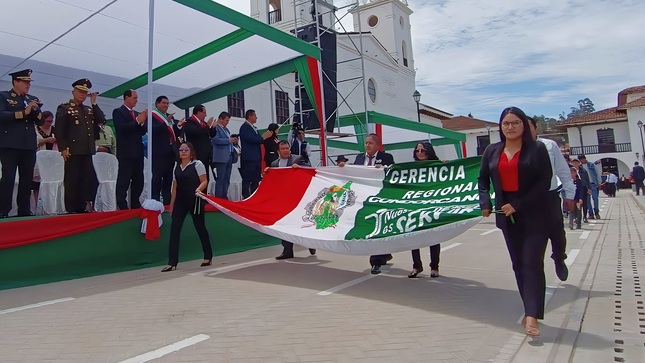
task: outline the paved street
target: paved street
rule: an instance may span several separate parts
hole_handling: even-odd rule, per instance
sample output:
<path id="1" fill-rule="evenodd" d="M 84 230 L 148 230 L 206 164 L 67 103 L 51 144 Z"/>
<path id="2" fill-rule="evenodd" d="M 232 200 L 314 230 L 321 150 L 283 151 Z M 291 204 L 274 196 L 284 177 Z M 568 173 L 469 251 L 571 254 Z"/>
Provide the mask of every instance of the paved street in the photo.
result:
<path id="1" fill-rule="evenodd" d="M 539 362 L 645 362 L 645 309 L 641 281 L 645 276 L 645 199 L 638 200 L 627 191 L 620 191 L 617 198 L 601 199 L 603 220 L 584 225 L 582 230 L 567 231 L 570 272 L 568 281 L 563 283 L 556 278 L 552 261 L 546 257 L 548 294 L 546 318 L 541 325 L 542 337 L 534 339 L 526 338 L 519 321 L 523 313 L 505 244 L 491 217 L 461 236 L 442 245 L 440 278 L 429 279 L 428 248 L 421 250 L 426 270 L 419 279 L 406 278 L 412 266 L 410 252 L 398 253 L 380 276 L 370 275 L 367 257 L 344 256 L 321 252 L 311 257 L 305 248 L 296 248 L 297 258 L 287 261 L 274 261 L 282 248 L 278 246 L 215 258 L 212 268 L 198 268 L 200 261 L 181 262 L 177 271 L 163 274 L 155 268 L 0 292 L 0 362 L 23 362 L 375 362 Z M 217 249 L 217 235 L 212 238 Z"/>

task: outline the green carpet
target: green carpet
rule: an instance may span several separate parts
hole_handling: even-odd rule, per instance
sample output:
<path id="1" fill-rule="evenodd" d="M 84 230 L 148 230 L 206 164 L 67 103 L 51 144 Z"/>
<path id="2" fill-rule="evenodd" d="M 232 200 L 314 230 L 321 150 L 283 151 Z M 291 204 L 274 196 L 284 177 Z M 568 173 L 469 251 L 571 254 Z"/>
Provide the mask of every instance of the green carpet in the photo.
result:
<path id="1" fill-rule="evenodd" d="M 68 237 L 22 246 L 0 250 L 0 290 L 126 271 L 156 266 L 166 265 L 168 257 L 168 243 L 170 228 L 170 216 L 164 212 L 164 222 L 161 228 L 161 238 L 154 241 L 146 240 L 140 231 L 141 219 L 134 219 Z M 279 244 L 279 240 L 260 233 L 237 222 L 219 212 L 206 213 L 206 223 L 210 237 L 214 255 L 218 256 Z M 189 215 L 185 221 L 182 232 L 180 250 L 180 262 L 204 258 L 200 243 Z"/>

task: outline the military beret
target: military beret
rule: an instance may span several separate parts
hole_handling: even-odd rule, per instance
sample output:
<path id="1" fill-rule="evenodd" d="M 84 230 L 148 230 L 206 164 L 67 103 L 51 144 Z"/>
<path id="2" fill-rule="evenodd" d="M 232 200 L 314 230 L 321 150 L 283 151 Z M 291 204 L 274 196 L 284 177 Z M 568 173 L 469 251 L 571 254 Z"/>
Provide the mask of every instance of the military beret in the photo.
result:
<path id="1" fill-rule="evenodd" d="M 73 83 L 72 86 L 82 91 L 86 91 L 87 93 L 92 86 L 92 84 L 89 79 L 83 78 L 85 79 L 80 79 Z"/>
<path id="2" fill-rule="evenodd" d="M 24 69 L 26 70 L 23 70 L 8 74 L 12 77 L 12 81 L 13 80 L 31 81 L 32 80 L 30 76 L 33 70 L 29 69 Z"/>

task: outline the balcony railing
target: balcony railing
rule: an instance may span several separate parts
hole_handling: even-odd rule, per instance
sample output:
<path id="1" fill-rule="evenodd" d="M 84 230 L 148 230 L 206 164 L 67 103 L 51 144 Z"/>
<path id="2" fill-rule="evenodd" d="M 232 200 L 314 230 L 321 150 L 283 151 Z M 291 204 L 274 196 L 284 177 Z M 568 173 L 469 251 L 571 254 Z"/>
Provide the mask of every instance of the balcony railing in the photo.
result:
<path id="1" fill-rule="evenodd" d="M 617 144 L 591 145 L 589 145 L 582 147 L 578 146 L 570 147 L 570 155 L 579 155 L 583 154 L 585 155 L 606 153 L 625 152 L 632 152 L 631 143 L 619 143 Z"/>
<path id="2" fill-rule="evenodd" d="M 276 9 L 278 10 L 270 11 L 268 14 L 269 24 L 273 24 L 282 20 L 281 17 L 281 9 Z"/>

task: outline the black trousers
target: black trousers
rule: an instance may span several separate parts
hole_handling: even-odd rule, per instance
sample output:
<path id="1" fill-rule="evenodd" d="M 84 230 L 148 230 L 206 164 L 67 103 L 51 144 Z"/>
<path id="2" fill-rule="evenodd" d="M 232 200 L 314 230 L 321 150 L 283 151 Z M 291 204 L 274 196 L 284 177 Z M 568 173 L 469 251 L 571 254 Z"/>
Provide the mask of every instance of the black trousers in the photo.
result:
<path id="1" fill-rule="evenodd" d="M 588 188 L 583 186 L 582 189 L 582 194 L 581 198 L 583 202 L 582 203 L 582 208 L 581 212 L 583 219 L 587 219 L 588 208 L 589 198 L 588 192 Z"/>
<path id="2" fill-rule="evenodd" d="M 171 216 L 172 218 L 169 245 L 169 260 L 168 264 L 173 266 L 178 264 L 179 254 L 179 248 L 181 231 L 186 217 L 189 213 L 192 218 L 194 226 L 201 242 L 204 255 L 204 259 L 208 260 L 212 258 L 212 248 L 210 242 L 209 235 L 205 225 L 205 221 L 204 212 L 202 211 L 197 214 L 193 214 L 193 206 L 183 204 L 176 201 Z"/>
<path id="3" fill-rule="evenodd" d="M 430 266 L 431 270 L 438 270 L 439 266 L 440 256 L 440 251 L 441 249 L 440 244 L 435 244 L 437 245 L 430 246 Z M 423 269 L 423 264 L 421 258 L 419 248 L 411 251 L 413 262 L 413 268 L 419 270 Z"/>
<path id="4" fill-rule="evenodd" d="M 9 148 L 0 148 L 0 161 L 2 165 L 2 177 L 0 180 L 0 216 L 8 216 L 12 207 L 13 190 L 15 182 L 16 169 L 19 175 L 19 180 L 17 196 L 18 214 L 20 216 L 30 215 L 30 198 L 32 186 L 33 172 L 35 161 L 36 149 L 28 150 Z"/>
<path id="5" fill-rule="evenodd" d="M 369 259 L 369 262 L 371 266 L 379 266 L 379 267 L 386 264 L 391 255 L 392 254 L 385 254 L 381 255 L 371 255 Z"/>
<path id="6" fill-rule="evenodd" d="M 507 218 L 506 223 L 499 225 L 504 236 L 514 271 L 519 292 L 523 302 L 525 315 L 539 319 L 543 319 L 544 315 L 546 286 L 546 281 L 544 271 L 544 258 L 549 230 L 542 227 L 547 220 L 534 215 L 529 217 L 519 212 L 514 214 L 515 223 L 514 224 Z M 504 194 L 504 200 L 511 202 L 515 199 Z"/>
<path id="7" fill-rule="evenodd" d="M 95 182 L 96 176 L 92 162 L 92 155 L 71 155 L 65 163 L 65 174 L 64 178 L 65 198 L 65 205 L 67 212 L 73 213 L 86 211 L 86 201 L 93 201 L 92 196 L 92 192 Z"/>
<path id="8" fill-rule="evenodd" d="M 161 156 L 153 155 L 152 162 L 152 171 L 151 198 L 159 201 L 163 201 L 163 205 L 169 205 L 171 200 L 171 194 L 173 175 L 173 170 L 175 163 L 175 157 L 171 154 L 166 156 Z"/>
<path id="9" fill-rule="evenodd" d="M 119 210 L 128 209 L 128 204 L 126 198 L 128 189 L 130 189 L 130 207 L 133 209 L 137 209 L 141 207 L 139 200 L 144 186 L 144 177 L 143 173 L 144 167 L 144 158 L 120 158 L 116 186 L 116 196 L 117 206 Z"/>
<path id="10" fill-rule="evenodd" d="M 294 256 L 293 248 L 294 244 L 293 243 L 288 241 L 282 240 L 281 243 L 283 247 L 283 251 L 282 254 L 286 256 Z M 310 253 L 315 254 L 316 250 L 311 248 L 309 249 Z"/>
<path id="11" fill-rule="evenodd" d="M 262 178 L 261 173 L 262 173 L 260 161 L 242 161 L 241 164 L 240 172 L 242 180 L 241 187 L 242 185 L 242 197 L 245 199 L 255 192 L 256 188 L 257 189 Z"/>
<path id="12" fill-rule="evenodd" d="M 562 201 L 558 192 L 549 192 L 549 197 L 547 203 L 547 208 L 546 215 L 550 218 L 549 229 L 549 235 L 548 237 L 551 241 L 552 253 L 551 258 L 556 261 L 562 261 L 567 258 L 566 249 L 566 234 L 564 227 L 562 208 Z"/>

